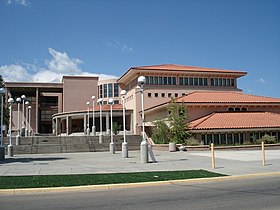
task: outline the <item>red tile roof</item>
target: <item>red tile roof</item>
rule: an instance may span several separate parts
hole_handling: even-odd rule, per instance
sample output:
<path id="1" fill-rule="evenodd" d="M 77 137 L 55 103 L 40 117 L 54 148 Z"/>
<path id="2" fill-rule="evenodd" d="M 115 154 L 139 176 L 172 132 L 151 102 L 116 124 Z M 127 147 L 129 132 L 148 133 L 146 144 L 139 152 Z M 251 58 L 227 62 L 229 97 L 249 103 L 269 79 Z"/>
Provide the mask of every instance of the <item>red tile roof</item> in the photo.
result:
<path id="1" fill-rule="evenodd" d="M 278 98 L 259 96 L 249 94 L 245 94 L 241 92 L 233 91 L 196 91 L 184 96 L 176 99 L 176 102 L 193 103 L 280 103 L 280 99 Z"/>
<path id="2" fill-rule="evenodd" d="M 231 129 L 266 128 L 280 128 L 280 114 L 268 112 L 224 112 L 222 113 L 214 113 L 193 121 L 189 123 L 189 127 L 194 130 L 200 130 L 221 129 Z"/>
<path id="3" fill-rule="evenodd" d="M 161 65 L 143 66 L 136 67 L 132 67 L 131 69 L 144 70 L 165 70 L 186 71 L 192 71 L 209 72 L 219 72 L 224 73 L 222 72 L 229 73 L 236 73 L 247 74 L 247 72 L 235 70 L 227 70 L 215 68 L 200 67 L 194 66 L 188 66 L 172 64 L 165 64 Z"/>

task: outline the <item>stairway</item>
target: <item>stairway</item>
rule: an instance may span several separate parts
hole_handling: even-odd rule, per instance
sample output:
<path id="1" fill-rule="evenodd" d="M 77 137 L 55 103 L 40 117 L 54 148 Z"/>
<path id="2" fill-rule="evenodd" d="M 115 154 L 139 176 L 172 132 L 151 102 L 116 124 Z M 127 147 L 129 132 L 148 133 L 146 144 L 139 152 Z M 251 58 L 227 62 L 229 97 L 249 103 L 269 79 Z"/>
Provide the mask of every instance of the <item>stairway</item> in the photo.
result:
<path id="1" fill-rule="evenodd" d="M 86 152 L 96 152 L 109 151 L 110 136 L 103 136 L 103 143 L 99 144 L 99 136 L 34 136 L 32 137 L 21 137 L 20 145 L 15 145 L 15 137 L 11 138 L 14 146 L 14 154 L 36 154 L 59 153 L 63 153 Z M 127 135 L 128 148 L 131 152 L 131 150 L 140 150 L 141 136 L 135 135 Z M 121 151 L 122 146 L 121 145 L 123 141 L 123 136 L 118 136 L 118 135 L 113 137 L 116 144 L 116 151 Z M 4 141 L 6 148 L 8 144 L 8 138 L 4 138 Z"/>

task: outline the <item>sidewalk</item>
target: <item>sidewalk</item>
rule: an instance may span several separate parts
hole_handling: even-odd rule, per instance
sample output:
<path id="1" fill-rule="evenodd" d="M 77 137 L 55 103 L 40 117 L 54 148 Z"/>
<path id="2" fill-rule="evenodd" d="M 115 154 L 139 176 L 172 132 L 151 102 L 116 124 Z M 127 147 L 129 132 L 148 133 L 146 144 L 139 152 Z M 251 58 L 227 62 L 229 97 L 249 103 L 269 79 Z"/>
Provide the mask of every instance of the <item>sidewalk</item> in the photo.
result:
<path id="1" fill-rule="evenodd" d="M 266 166 L 262 166 L 261 151 L 215 151 L 216 163 L 216 169 L 211 168 L 211 151 L 191 152 L 179 152 L 153 151 L 158 162 L 145 164 L 140 163 L 140 151 L 129 151 L 129 158 L 121 158 L 121 152 L 116 152 L 116 154 L 111 154 L 108 152 L 72 153 L 41 154 L 39 155 L 32 154 L 24 155 L 16 155 L 10 158 L 6 156 L 6 160 L 4 162 L 0 162 L 0 176 L 38 175 L 78 174 L 110 173 L 129 172 L 164 171 L 201 169 L 229 175 L 237 175 L 261 173 L 278 172 L 280 171 L 280 150 L 266 150 Z"/>

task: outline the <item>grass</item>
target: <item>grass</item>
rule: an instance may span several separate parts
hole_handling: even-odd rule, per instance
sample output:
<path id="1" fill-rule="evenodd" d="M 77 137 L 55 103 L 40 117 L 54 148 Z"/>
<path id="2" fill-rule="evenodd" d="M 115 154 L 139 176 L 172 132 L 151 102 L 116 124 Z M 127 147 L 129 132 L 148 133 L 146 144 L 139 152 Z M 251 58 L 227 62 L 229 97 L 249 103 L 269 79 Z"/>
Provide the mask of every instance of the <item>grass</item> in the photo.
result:
<path id="1" fill-rule="evenodd" d="M 225 176 L 225 175 L 207 171 L 203 170 L 188 170 L 186 171 L 168 171 L 146 172 L 124 173 L 100 174 L 90 174 L 68 175 L 47 175 L 25 176 L 0 176 L 0 189 L 7 189 L 30 188 L 58 187 L 74 186 L 91 185 L 111 184 L 124 183 L 146 182 L 159 181 L 175 180 L 184 179 L 201 178 L 214 177 Z"/>

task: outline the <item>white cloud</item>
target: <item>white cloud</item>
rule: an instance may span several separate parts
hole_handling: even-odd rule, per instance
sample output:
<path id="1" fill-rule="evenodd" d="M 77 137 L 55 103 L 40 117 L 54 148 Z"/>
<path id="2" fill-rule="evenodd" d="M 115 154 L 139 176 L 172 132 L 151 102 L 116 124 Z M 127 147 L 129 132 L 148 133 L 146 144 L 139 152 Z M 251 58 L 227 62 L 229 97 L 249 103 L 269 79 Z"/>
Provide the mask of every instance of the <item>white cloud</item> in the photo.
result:
<path id="1" fill-rule="evenodd" d="M 28 0 L 6 0 L 6 4 L 9 5 L 13 3 L 18 4 L 23 6 L 27 6 L 30 5 L 30 1 Z"/>
<path id="2" fill-rule="evenodd" d="M 105 42 L 106 46 L 109 47 L 121 49 L 122 51 L 129 52 L 135 52 L 133 48 L 129 47 L 127 44 L 119 42 L 118 40 L 112 39 L 114 40 L 106 41 Z"/>
<path id="3" fill-rule="evenodd" d="M 258 83 L 266 84 L 267 82 L 262 78 L 259 79 L 255 81 Z"/>
<path id="4" fill-rule="evenodd" d="M 69 57 L 66 52 L 59 52 L 49 47 L 49 52 L 53 58 L 45 60 L 46 67 L 39 67 L 34 64 L 29 64 L 25 63 L 0 66 L 0 73 L 3 77 L 5 81 L 10 82 L 61 82 L 63 76 L 69 75 L 76 76 L 92 76 L 99 77 L 99 80 L 110 79 L 118 78 L 113 75 L 100 74 L 96 74 L 88 72 L 84 72 L 80 69 L 79 65 L 83 63 L 80 59 L 74 58 Z"/>
<path id="5" fill-rule="evenodd" d="M 6 82 L 7 81 L 15 82 L 18 81 L 25 82 L 30 81 L 32 80 L 32 76 L 28 73 L 27 69 L 20 65 L 16 64 L 12 64 L 10 65 L 0 66 L 0 72 Z"/>

